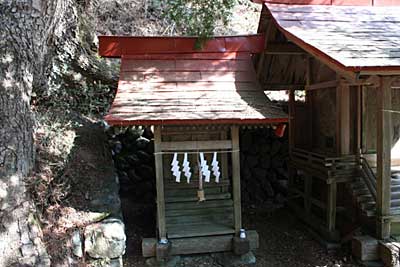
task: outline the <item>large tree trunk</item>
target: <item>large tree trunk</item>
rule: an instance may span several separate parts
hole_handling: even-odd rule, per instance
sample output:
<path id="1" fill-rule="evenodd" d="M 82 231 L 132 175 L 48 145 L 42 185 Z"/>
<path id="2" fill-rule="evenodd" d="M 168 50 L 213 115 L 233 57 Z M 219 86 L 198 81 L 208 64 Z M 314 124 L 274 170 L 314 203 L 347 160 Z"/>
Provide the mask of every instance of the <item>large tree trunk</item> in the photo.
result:
<path id="1" fill-rule="evenodd" d="M 50 59 L 48 43 L 57 22 L 55 14 L 61 1 L 47 1 L 35 0 L 17 1 L 5 0 L 0 5 L 0 136 L 0 266 L 5 266 L 27 264 L 35 266 L 39 264 L 43 266 L 49 265 L 47 254 L 40 239 L 40 232 L 34 218 L 35 212 L 34 205 L 28 195 L 25 182 L 32 169 L 34 161 L 34 122 L 30 106 L 30 101 L 33 84 L 43 80 L 43 73 Z"/>

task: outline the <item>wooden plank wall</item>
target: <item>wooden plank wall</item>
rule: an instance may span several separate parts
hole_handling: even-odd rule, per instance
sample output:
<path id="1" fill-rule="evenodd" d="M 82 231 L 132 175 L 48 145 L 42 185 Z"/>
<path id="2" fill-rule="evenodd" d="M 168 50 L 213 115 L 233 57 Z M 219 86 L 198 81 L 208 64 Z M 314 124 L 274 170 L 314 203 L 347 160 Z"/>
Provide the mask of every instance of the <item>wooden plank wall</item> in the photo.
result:
<path id="1" fill-rule="evenodd" d="M 162 155 L 163 161 L 163 175 L 165 188 L 166 214 L 166 228 L 169 238 L 175 239 L 192 237 L 231 234 L 239 231 L 241 227 L 240 196 L 240 166 L 233 164 L 232 181 L 229 176 L 228 156 L 232 156 L 232 162 L 241 163 L 237 158 L 240 153 L 217 153 L 221 174 L 220 183 L 215 183 L 215 178 L 212 174 L 209 183 L 203 182 L 206 201 L 198 203 L 197 192 L 199 185 L 199 170 L 198 166 L 199 156 L 197 152 L 206 151 L 205 158 L 210 167 L 213 156 L 212 151 L 224 151 L 239 150 L 238 131 L 232 130 L 232 138 L 228 137 L 229 127 L 192 127 L 164 126 L 163 130 L 161 147 L 164 152 L 170 152 Z M 176 183 L 171 171 L 171 163 L 174 152 L 179 152 L 178 157 L 179 162 L 183 163 L 183 152 L 196 152 L 188 155 L 192 174 L 189 185 L 186 181 L 186 177 L 182 174 L 180 183 Z"/>

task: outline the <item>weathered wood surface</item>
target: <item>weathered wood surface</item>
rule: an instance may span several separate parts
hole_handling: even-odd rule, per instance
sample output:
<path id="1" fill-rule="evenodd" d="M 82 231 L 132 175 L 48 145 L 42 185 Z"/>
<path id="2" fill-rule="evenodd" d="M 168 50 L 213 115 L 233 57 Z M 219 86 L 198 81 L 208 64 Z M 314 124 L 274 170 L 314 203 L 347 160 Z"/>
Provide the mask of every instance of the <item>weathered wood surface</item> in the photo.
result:
<path id="1" fill-rule="evenodd" d="M 204 59 L 200 58 L 182 58 L 178 55 L 174 59 L 171 54 L 167 60 L 164 56 L 138 59 L 124 56 L 121 63 L 121 71 L 117 94 L 108 115 L 104 118 L 109 124 L 130 124 L 134 125 L 149 124 L 174 124 L 178 121 L 207 121 L 219 123 L 223 120 L 241 123 L 244 119 L 249 123 L 264 123 L 276 120 L 287 121 L 287 116 L 282 110 L 269 100 L 260 87 L 249 54 L 238 54 L 236 58 L 226 59 L 215 53 L 215 58 Z"/>
<path id="2" fill-rule="evenodd" d="M 377 194 L 376 205 L 378 218 L 377 223 L 377 234 L 380 238 L 385 239 L 389 238 L 390 234 L 390 222 L 386 220 L 381 219 L 382 216 L 390 215 L 391 197 L 391 165 L 392 117 L 391 113 L 386 111 L 391 110 L 392 103 L 391 94 L 391 78 L 381 77 L 377 95 L 377 171 Z"/>
<path id="3" fill-rule="evenodd" d="M 157 218 L 158 230 L 159 238 L 166 238 L 165 210 L 164 182 L 163 173 L 163 164 L 162 155 L 156 153 L 162 151 L 160 146 L 161 142 L 161 126 L 156 126 L 154 130 L 154 145 L 155 157 L 156 179 L 156 190 L 157 194 L 156 198 L 157 204 Z"/>
<path id="4" fill-rule="evenodd" d="M 214 150 L 223 149 L 227 150 L 232 148 L 232 144 L 231 140 L 214 140 L 212 141 L 192 141 L 170 142 L 162 142 L 161 145 L 162 151 L 186 151 L 186 152 L 190 150 Z"/>
<path id="5" fill-rule="evenodd" d="M 359 6 L 355 7 L 329 6 L 314 6 L 310 5 L 296 6 L 282 5 L 267 3 L 267 6 L 278 23 L 284 30 L 292 35 L 300 42 L 305 43 L 326 55 L 335 61 L 347 67 L 397 66 L 400 66 L 400 7 L 385 7 Z"/>
<path id="6" fill-rule="evenodd" d="M 170 255 L 178 255 L 194 254 L 214 252 L 232 251 L 232 241 L 233 235 L 220 235 L 222 236 L 199 237 L 176 239 L 171 239 L 171 248 Z M 157 240 L 153 238 L 144 238 L 142 241 L 142 253 L 144 257 L 151 257 L 155 256 L 156 252 L 155 248 L 156 246 Z M 247 231 L 247 237 L 250 242 L 250 249 L 253 250 L 259 248 L 259 237 L 256 231 L 251 231 Z"/>
<path id="7" fill-rule="evenodd" d="M 235 126 L 231 126 L 232 149 L 233 149 L 232 156 L 232 190 L 233 194 L 234 216 L 235 232 L 238 233 L 242 227 L 241 202 L 241 195 L 240 172 L 240 157 L 239 134 L 239 127 Z"/>

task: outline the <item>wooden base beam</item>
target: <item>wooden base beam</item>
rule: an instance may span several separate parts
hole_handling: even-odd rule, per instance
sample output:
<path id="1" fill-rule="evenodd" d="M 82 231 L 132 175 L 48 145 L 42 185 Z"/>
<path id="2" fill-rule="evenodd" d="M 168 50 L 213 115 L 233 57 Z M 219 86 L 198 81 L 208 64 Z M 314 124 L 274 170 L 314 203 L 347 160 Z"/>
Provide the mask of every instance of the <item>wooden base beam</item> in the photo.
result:
<path id="1" fill-rule="evenodd" d="M 232 240 L 235 235 L 223 235 L 221 236 L 197 237 L 177 239 L 169 239 L 171 246 L 169 253 L 169 255 L 179 255 L 196 254 L 217 252 L 232 251 Z M 144 257 L 156 257 L 157 238 L 144 238 L 142 241 L 142 253 Z M 259 246 L 259 237 L 257 232 L 253 230 L 246 231 L 248 241 L 250 245 L 250 250 L 256 250 Z"/>

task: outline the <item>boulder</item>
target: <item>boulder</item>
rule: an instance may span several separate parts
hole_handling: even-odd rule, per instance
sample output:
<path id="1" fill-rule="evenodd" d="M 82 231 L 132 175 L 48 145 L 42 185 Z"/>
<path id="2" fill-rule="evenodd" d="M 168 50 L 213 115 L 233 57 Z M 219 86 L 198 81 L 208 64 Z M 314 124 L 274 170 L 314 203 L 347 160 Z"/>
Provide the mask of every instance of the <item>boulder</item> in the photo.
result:
<path id="1" fill-rule="evenodd" d="M 124 225 L 122 221 L 118 219 L 106 219 L 104 221 L 90 225 L 85 228 L 84 237 L 85 252 L 92 258 L 107 258 L 112 259 L 117 258 L 121 256 L 125 253 L 126 242 L 126 236 L 124 230 Z"/>

